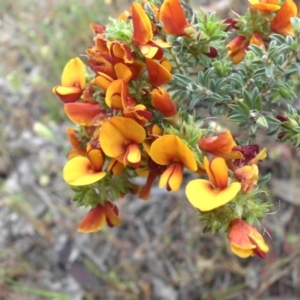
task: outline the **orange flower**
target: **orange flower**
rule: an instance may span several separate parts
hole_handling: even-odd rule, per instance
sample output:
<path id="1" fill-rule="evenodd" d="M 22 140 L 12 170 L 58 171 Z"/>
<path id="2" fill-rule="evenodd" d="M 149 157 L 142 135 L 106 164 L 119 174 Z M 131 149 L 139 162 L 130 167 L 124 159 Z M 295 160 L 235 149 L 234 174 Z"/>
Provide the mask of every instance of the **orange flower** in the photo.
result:
<path id="1" fill-rule="evenodd" d="M 67 162 L 63 170 L 63 177 L 66 182 L 71 185 L 78 186 L 82 186 L 92 184 L 100 180 L 106 176 L 106 172 L 103 172 L 102 169 L 105 159 L 104 153 L 101 149 L 97 148 L 93 148 L 87 151 L 87 157 L 78 156 L 73 158 Z"/>
<path id="2" fill-rule="evenodd" d="M 125 83 L 122 79 L 117 79 L 119 80 L 114 80 L 109 86 L 106 92 L 105 102 L 109 107 L 122 110 L 128 106 L 133 106 L 137 103 L 130 97 L 128 89 Z"/>
<path id="3" fill-rule="evenodd" d="M 258 46 L 262 48 L 265 52 L 266 49 L 264 41 L 262 37 L 259 33 L 256 32 L 255 31 L 251 37 L 250 42 L 249 42 L 251 46 L 253 44 Z"/>
<path id="4" fill-rule="evenodd" d="M 170 62 L 167 60 L 162 60 L 161 62 L 157 62 L 154 60 L 147 58 L 146 59 L 146 66 L 148 71 L 148 75 L 150 84 L 154 87 L 157 87 L 162 85 L 170 81 L 172 77 L 171 72 L 172 67 L 171 66 Z"/>
<path id="5" fill-rule="evenodd" d="M 139 124 L 143 126 L 147 124 L 152 118 L 152 114 L 151 112 L 147 110 L 145 106 L 141 104 L 137 104 L 139 105 L 132 106 L 128 106 L 124 109 L 123 113 L 124 117 L 133 119 L 134 120 Z"/>
<path id="6" fill-rule="evenodd" d="M 77 134 L 73 127 L 67 127 L 66 132 L 67 130 L 68 138 L 73 148 L 71 152 L 68 154 L 68 158 L 70 159 L 76 156 L 85 156 L 86 154 L 86 149 L 83 147 L 82 146 L 77 136 Z"/>
<path id="7" fill-rule="evenodd" d="M 258 182 L 259 172 L 257 165 L 253 164 L 255 165 L 245 166 L 244 166 L 234 171 L 234 176 L 242 185 L 242 192 L 244 193 L 248 193 L 252 191 L 257 183 Z"/>
<path id="8" fill-rule="evenodd" d="M 96 232 L 100 230 L 106 225 L 110 227 L 116 226 L 120 226 L 122 222 L 118 216 L 118 210 L 116 205 L 109 201 L 107 201 L 104 205 L 100 204 L 99 204 L 90 210 L 81 222 L 78 228 L 78 232 L 82 232 L 87 233 Z"/>
<path id="9" fill-rule="evenodd" d="M 179 0 L 165 0 L 162 5 L 160 9 L 159 18 L 160 20 L 163 24 L 163 30 L 168 34 L 174 35 L 177 36 L 182 36 L 186 35 L 185 29 L 191 26 L 187 21 L 185 17 L 185 15 L 180 3 Z"/>
<path id="10" fill-rule="evenodd" d="M 161 40 L 153 40 L 153 34 L 152 25 L 150 20 L 147 14 L 143 8 L 139 3 L 134 2 L 132 6 L 132 18 L 134 31 L 133 34 L 133 42 L 138 46 L 142 53 L 145 57 L 150 58 L 161 59 L 163 56 L 163 52 L 162 48 L 169 47 L 171 45 Z"/>
<path id="11" fill-rule="evenodd" d="M 132 119 L 121 117 L 114 117 L 104 123 L 100 132 L 99 141 L 102 148 L 105 154 L 110 157 L 115 158 L 120 162 L 122 162 L 125 166 L 129 165 L 133 167 L 138 167 L 140 163 L 141 159 L 141 152 L 139 148 L 139 144 L 143 142 L 146 138 L 146 134 L 144 128 Z"/>
<path id="12" fill-rule="evenodd" d="M 70 60 L 65 66 L 62 74 L 61 81 L 61 85 L 56 85 L 58 86 L 53 87 L 52 92 L 56 94 L 62 101 L 66 103 L 73 102 L 77 101 L 81 96 L 85 87 L 86 82 L 85 75 L 85 67 L 82 61 L 78 57 Z"/>
<path id="13" fill-rule="evenodd" d="M 295 3 L 291 0 L 286 0 L 281 7 L 274 18 L 271 23 L 271 30 L 272 30 L 277 33 L 281 34 L 285 36 L 289 35 L 294 36 L 294 32 L 290 19 L 297 16 L 297 7 Z"/>
<path id="14" fill-rule="evenodd" d="M 227 130 L 217 136 L 208 137 L 204 138 L 201 138 L 198 143 L 199 147 L 201 150 L 212 154 L 216 156 L 222 157 L 226 159 L 238 159 L 243 157 L 242 153 L 238 151 L 234 151 L 233 149 L 236 145 L 235 141 L 234 141 L 230 131 Z"/>
<path id="15" fill-rule="evenodd" d="M 269 247 L 265 242 L 261 234 L 253 227 L 244 221 L 240 219 L 236 219 L 230 222 L 230 230 L 228 236 L 230 243 L 232 252 L 238 256 L 242 258 L 247 258 L 247 257 L 256 255 L 263 259 L 266 257 L 266 253 L 269 251 Z"/>
<path id="16" fill-rule="evenodd" d="M 210 181 L 199 179 L 193 180 L 189 182 L 186 188 L 186 195 L 189 201 L 192 205 L 198 209 L 203 212 L 210 211 L 223 205 L 229 202 L 237 195 L 241 188 L 241 184 L 238 182 L 234 182 L 228 185 L 228 171 L 226 163 L 224 159 L 220 157 L 214 158 L 209 162 L 207 158 L 208 157 L 204 157 L 204 166 Z"/>
<path id="17" fill-rule="evenodd" d="M 237 64 L 241 62 L 244 58 L 246 54 L 246 50 L 249 44 L 245 36 L 237 36 L 226 45 L 226 49 L 228 50 L 228 56 L 231 57 L 232 60 L 234 64 Z"/>
<path id="18" fill-rule="evenodd" d="M 257 166 L 258 161 L 264 159 L 266 156 L 266 148 L 265 148 L 261 151 L 252 159 L 245 165 L 241 167 L 236 169 L 234 172 L 234 177 L 241 183 L 242 187 L 241 189 L 243 193 L 247 193 L 251 192 L 254 188 L 258 181 L 259 175 L 259 170 Z"/>
<path id="19" fill-rule="evenodd" d="M 151 145 L 150 152 L 150 156 L 154 162 L 160 165 L 167 166 L 167 168 L 160 177 L 159 186 L 161 188 L 167 185 L 167 190 L 179 191 L 183 178 L 183 168 L 185 167 L 191 171 L 197 171 L 197 163 L 195 158 L 192 152 L 184 142 L 178 137 L 174 135 L 165 135 L 155 140 Z"/>
<path id="20" fill-rule="evenodd" d="M 92 126 L 95 124 L 95 120 L 101 116 L 103 120 L 107 118 L 107 112 L 100 107 L 99 104 L 86 103 L 82 103 L 80 102 L 78 103 L 67 103 L 64 105 L 64 109 L 66 114 L 70 120 L 76 124 L 83 126 Z"/>
<path id="21" fill-rule="evenodd" d="M 171 99 L 168 93 L 163 89 L 159 87 L 157 88 L 152 90 L 151 96 L 152 94 L 151 102 L 152 106 L 159 111 L 166 117 L 171 117 L 177 114 L 177 109 L 175 105 Z"/>
<path id="22" fill-rule="evenodd" d="M 253 9 L 262 11 L 271 12 L 275 11 L 280 9 L 280 5 L 277 5 L 278 1 L 279 0 L 248 0 L 251 5 Z"/>

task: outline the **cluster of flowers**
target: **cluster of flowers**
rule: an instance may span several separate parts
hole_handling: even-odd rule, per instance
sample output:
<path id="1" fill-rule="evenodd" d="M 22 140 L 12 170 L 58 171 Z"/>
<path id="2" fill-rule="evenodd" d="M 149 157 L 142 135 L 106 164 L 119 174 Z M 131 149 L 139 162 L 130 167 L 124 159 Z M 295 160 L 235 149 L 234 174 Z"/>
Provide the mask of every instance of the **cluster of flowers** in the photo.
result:
<path id="1" fill-rule="evenodd" d="M 160 7 L 147 0 L 134 2 L 129 10 L 122 13 L 117 20 L 113 20 L 114 33 L 111 26 L 104 26 L 94 23 L 90 25 L 95 34 L 94 40 L 95 44 L 87 49 L 87 67 L 78 57 L 69 61 L 63 70 L 61 84 L 54 87 L 53 91 L 64 103 L 65 114 L 77 125 L 66 129 L 72 148 L 63 171 L 64 180 L 70 185 L 76 193 L 74 197 L 78 204 L 92 207 L 80 224 L 78 232 L 94 232 L 100 230 L 105 226 L 119 226 L 121 222 L 115 202 L 128 193 L 137 194 L 140 199 L 148 200 L 154 182 L 158 178 L 160 189 L 165 187 L 169 191 L 178 191 L 182 186 L 185 170 L 189 171 L 199 178 L 189 181 L 186 186 L 186 196 L 190 204 L 199 212 L 200 220 L 205 232 L 227 232 L 232 251 L 241 258 L 255 255 L 264 258 L 269 249 L 261 234 L 251 225 L 266 214 L 270 206 L 258 198 L 264 192 L 259 185 L 259 175 L 258 162 L 266 157 L 266 149 L 260 151 L 257 145 L 238 145 L 228 129 L 218 134 L 213 134 L 191 115 L 177 107 L 171 93 L 166 90 L 179 63 L 172 49 L 175 38 L 199 38 L 198 32 L 186 18 L 179 0 L 165 0 Z M 260 1 L 249 0 L 252 7 L 251 14 L 255 14 L 256 10 L 264 11 L 264 22 L 268 23 L 270 30 L 284 34 L 292 34 L 287 20 L 294 11 L 293 0 L 288 0 L 281 6 L 277 4 L 278 0 Z M 235 64 L 242 59 L 250 42 L 264 47 L 264 41 L 270 32 L 258 29 L 250 36 L 241 34 L 227 45 L 228 53 Z M 134 177 L 146 176 L 144 187 L 134 184 Z M 210 47 L 206 53 L 198 53 L 210 57 L 219 55 L 214 47 Z M 231 25 L 240 28 L 239 23 L 232 21 Z M 282 31 L 282 22 L 287 25 Z M 116 34 L 118 30 L 123 34 Z"/>
<path id="2" fill-rule="evenodd" d="M 249 45 L 253 44 L 258 46 L 265 50 L 266 50 L 266 45 L 270 40 L 270 36 L 273 32 L 285 36 L 289 35 L 293 37 L 294 33 L 290 19 L 297 16 L 297 7 L 293 0 L 286 0 L 280 5 L 281 1 L 275 0 L 248 0 L 252 9 L 242 18 L 240 18 L 238 22 L 231 19 L 227 20 L 230 26 L 231 26 L 237 30 L 238 34 L 226 47 L 229 55 L 234 63 L 240 63 L 244 58 Z M 244 24 L 252 24 L 250 31 L 247 25 L 246 31 Z"/>

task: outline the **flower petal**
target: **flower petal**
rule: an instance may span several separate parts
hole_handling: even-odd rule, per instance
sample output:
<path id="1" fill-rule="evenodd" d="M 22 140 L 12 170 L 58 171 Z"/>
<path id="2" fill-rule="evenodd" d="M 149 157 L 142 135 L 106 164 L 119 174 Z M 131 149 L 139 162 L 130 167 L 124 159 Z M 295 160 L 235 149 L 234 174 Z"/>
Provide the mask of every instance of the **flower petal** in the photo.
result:
<path id="1" fill-rule="evenodd" d="M 210 180 L 214 185 L 216 188 L 223 189 L 227 187 L 228 183 L 228 169 L 226 163 L 224 159 L 220 157 L 213 158 L 210 162 L 208 161 L 207 157 L 204 157 L 203 164 L 204 162 L 205 169 Z"/>
<path id="2" fill-rule="evenodd" d="M 84 103 L 67 103 L 64 105 L 64 109 L 66 114 L 71 121 L 82 126 L 90 126 L 94 125 L 94 123 L 95 119 L 98 115 L 103 113 L 103 111 L 99 105 L 100 104 Z"/>
<path id="3" fill-rule="evenodd" d="M 106 224 L 106 218 L 104 213 L 103 206 L 99 203 L 96 207 L 91 209 L 84 218 L 79 225 L 78 230 L 78 232 L 83 232 L 87 233 L 96 232 L 102 229 Z"/>
<path id="4" fill-rule="evenodd" d="M 232 183 L 226 188 L 222 190 L 215 189 L 209 181 L 201 179 L 197 179 L 189 182 L 186 188 L 186 195 L 190 203 L 195 207 L 201 211 L 205 212 L 206 211 L 210 211 L 223 205 L 229 202 L 237 195 L 241 188 L 241 184 L 237 182 Z"/>
<path id="5" fill-rule="evenodd" d="M 281 34 L 285 36 L 289 35 L 294 36 L 294 32 L 290 19 L 297 16 L 297 7 L 295 3 L 291 0 L 286 0 L 281 7 L 274 18 L 271 23 L 271 29 L 275 32 Z"/>
<path id="6" fill-rule="evenodd" d="M 104 207 L 104 211 L 107 219 L 107 224 L 111 227 L 116 226 L 120 226 L 122 223 L 121 219 L 118 216 L 118 210 L 116 206 L 112 203 L 110 202 L 106 202 Z"/>
<path id="7" fill-rule="evenodd" d="M 107 174 L 104 172 L 93 172 L 91 164 L 88 158 L 84 157 L 75 157 L 73 158 L 67 162 L 63 170 L 63 177 L 66 182 L 71 185 L 78 186 L 88 185 L 96 182 L 103 178 Z"/>
<path id="8" fill-rule="evenodd" d="M 134 31 L 133 34 L 133 41 L 136 43 L 141 44 L 145 44 L 153 38 L 152 26 L 150 20 L 148 16 L 141 5 L 139 3 L 135 2 L 134 2 L 132 6 L 132 18 Z"/>
<path id="9" fill-rule="evenodd" d="M 131 144 L 127 147 L 126 156 L 125 154 L 126 163 L 135 164 L 140 162 L 141 160 L 141 152 L 138 145 L 134 143 L 132 144 Z"/>
<path id="10" fill-rule="evenodd" d="M 197 163 L 195 158 L 192 152 L 184 142 L 178 137 L 174 135 L 164 135 L 155 140 L 151 145 L 150 151 L 150 155 L 153 160 L 158 164 L 163 165 L 167 165 L 174 161 L 178 161 L 182 163 L 185 167 L 191 171 L 197 171 Z"/>
<path id="11" fill-rule="evenodd" d="M 65 66 L 62 74 L 61 83 L 63 86 L 70 87 L 75 86 L 81 89 L 84 89 L 86 81 L 85 76 L 85 67 L 83 62 L 77 57 L 75 59 L 71 59 Z"/>
<path id="12" fill-rule="evenodd" d="M 66 103 L 75 102 L 80 99 L 81 95 L 83 94 L 83 90 L 77 87 L 67 87 L 60 85 L 56 85 L 58 86 L 53 87 L 52 92 L 58 96 L 62 101 Z"/>
<path id="13" fill-rule="evenodd" d="M 105 154 L 110 157 L 116 158 L 124 154 L 125 154 L 127 146 L 132 143 L 142 143 L 146 137 L 146 134 L 144 128 L 132 119 L 121 117 L 114 117 L 109 120 L 103 124 L 99 139 L 100 144 Z"/>
<path id="14" fill-rule="evenodd" d="M 164 26 L 163 25 L 163 30 L 168 34 L 179 36 L 187 35 L 186 34 L 184 29 L 190 26 L 185 17 L 184 12 L 179 1 L 180 0 L 165 0 L 162 5 L 160 11 L 159 18 L 162 22 Z"/>
<path id="15" fill-rule="evenodd" d="M 183 179 L 183 167 L 181 163 L 172 163 L 163 173 L 160 178 L 159 185 L 160 188 L 163 188 L 166 184 L 167 186 L 167 190 L 170 191 L 170 190 L 177 191 L 180 189 Z"/>
<path id="16" fill-rule="evenodd" d="M 232 252 L 236 255 L 242 258 L 246 258 L 250 256 L 253 256 L 253 248 L 255 248 L 255 246 L 254 246 L 251 248 L 244 248 L 240 247 L 234 243 L 230 243 Z"/>
<path id="17" fill-rule="evenodd" d="M 146 66 L 148 71 L 148 75 L 150 84 L 154 87 L 157 87 L 162 85 L 170 81 L 172 77 L 172 76 L 169 70 L 168 70 L 161 64 L 152 59 L 146 58 Z"/>

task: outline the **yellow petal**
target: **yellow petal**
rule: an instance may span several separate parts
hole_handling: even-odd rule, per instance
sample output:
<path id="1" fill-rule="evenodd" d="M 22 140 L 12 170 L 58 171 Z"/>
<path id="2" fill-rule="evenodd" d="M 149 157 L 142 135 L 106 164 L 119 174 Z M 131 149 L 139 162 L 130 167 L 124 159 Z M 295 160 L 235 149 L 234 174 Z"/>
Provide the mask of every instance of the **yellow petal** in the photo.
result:
<path id="1" fill-rule="evenodd" d="M 93 79 L 92 83 L 97 86 L 101 88 L 105 91 L 107 90 L 109 86 L 114 80 L 109 76 L 103 73 L 99 73 L 99 76 L 97 76 Z"/>
<path id="2" fill-rule="evenodd" d="M 160 177 L 159 186 L 161 188 L 167 185 L 167 190 L 178 191 L 180 188 L 182 183 L 183 177 L 183 166 L 179 163 L 173 163 L 168 167 Z"/>
<path id="3" fill-rule="evenodd" d="M 105 177 L 106 173 L 104 172 L 100 172 L 94 173 L 90 162 L 87 157 L 75 157 L 68 161 L 63 170 L 63 177 L 66 182 L 71 185 L 78 186 L 88 185 L 96 182 Z"/>
<path id="4" fill-rule="evenodd" d="M 234 254 L 242 258 L 246 258 L 250 256 L 254 256 L 252 255 L 254 254 L 252 249 L 239 247 L 239 246 L 234 244 L 234 243 L 229 244 L 231 245 L 231 249 Z M 255 246 L 252 247 L 255 248 Z"/>
<path id="5" fill-rule="evenodd" d="M 165 135 L 160 137 L 153 142 L 150 149 L 150 155 L 153 160 L 157 163 L 161 165 L 167 165 L 174 161 L 178 161 L 182 163 L 185 167 L 191 171 L 197 171 L 197 163 L 195 158 L 192 152 L 184 142 L 178 137 L 174 135 Z"/>
<path id="6" fill-rule="evenodd" d="M 128 162 L 132 164 L 133 164 L 137 163 L 141 161 L 141 153 L 138 145 L 136 144 L 130 144 L 127 148 L 126 155 L 125 157 Z"/>
<path id="7" fill-rule="evenodd" d="M 116 73 L 118 79 L 122 79 L 124 83 L 127 83 L 132 77 L 132 72 L 128 66 L 127 66 L 123 63 L 118 63 L 114 65 L 114 69 Z"/>
<path id="8" fill-rule="evenodd" d="M 71 59 L 66 65 L 64 68 L 62 75 L 61 82 L 63 86 L 70 86 L 68 87 L 75 86 L 84 89 L 86 81 L 85 76 L 85 67 L 82 61 L 77 57 L 75 59 Z"/>
<path id="9" fill-rule="evenodd" d="M 197 179 L 189 182 L 186 188 L 186 195 L 190 203 L 195 207 L 201 211 L 209 211 L 224 205 L 229 202 L 237 195 L 241 188 L 241 184 L 237 182 L 232 183 L 226 188 L 222 190 L 215 189 L 209 181 L 201 179 Z"/>
<path id="10" fill-rule="evenodd" d="M 122 99 L 121 94 L 122 92 L 123 82 L 120 78 L 119 80 L 114 80 L 109 86 L 106 92 L 106 94 L 105 101 L 108 106 L 111 107 L 118 109 L 123 109 Z"/>
<path id="11" fill-rule="evenodd" d="M 99 139 L 101 147 L 106 155 L 110 157 L 116 158 L 124 154 L 125 154 L 128 145 L 132 143 L 141 143 L 145 140 L 146 134 L 144 128 L 132 119 L 120 117 L 114 117 L 109 120 L 103 124 Z"/>
<path id="12" fill-rule="evenodd" d="M 104 154 L 101 149 L 90 149 L 87 154 L 90 161 L 92 167 L 95 172 L 100 172 L 102 169 L 105 159 Z"/>
<path id="13" fill-rule="evenodd" d="M 208 160 L 205 156 L 204 158 L 204 165 L 208 175 L 210 179 L 216 188 L 223 189 L 227 187 L 228 181 L 228 171 L 226 163 L 224 159 L 220 157 L 213 158 L 209 163 Z"/>

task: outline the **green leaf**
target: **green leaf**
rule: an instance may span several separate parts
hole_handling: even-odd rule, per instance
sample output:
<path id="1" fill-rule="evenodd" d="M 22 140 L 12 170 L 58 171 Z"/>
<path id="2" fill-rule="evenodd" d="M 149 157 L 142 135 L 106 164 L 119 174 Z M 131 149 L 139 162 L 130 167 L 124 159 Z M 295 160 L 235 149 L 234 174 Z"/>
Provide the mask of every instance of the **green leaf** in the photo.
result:
<path id="1" fill-rule="evenodd" d="M 256 122 L 260 125 L 266 128 L 270 127 L 269 126 L 267 121 L 265 117 L 263 116 L 262 116 L 258 118 Z"/>
<path id="2" fill-rule="evenodd" d="M 228 118 L 228 120 L 236 122 L 247 122 L 248 120 L 249 119 L 245 116 L 241 114 L 236 113 L 231 115 Z"/>

